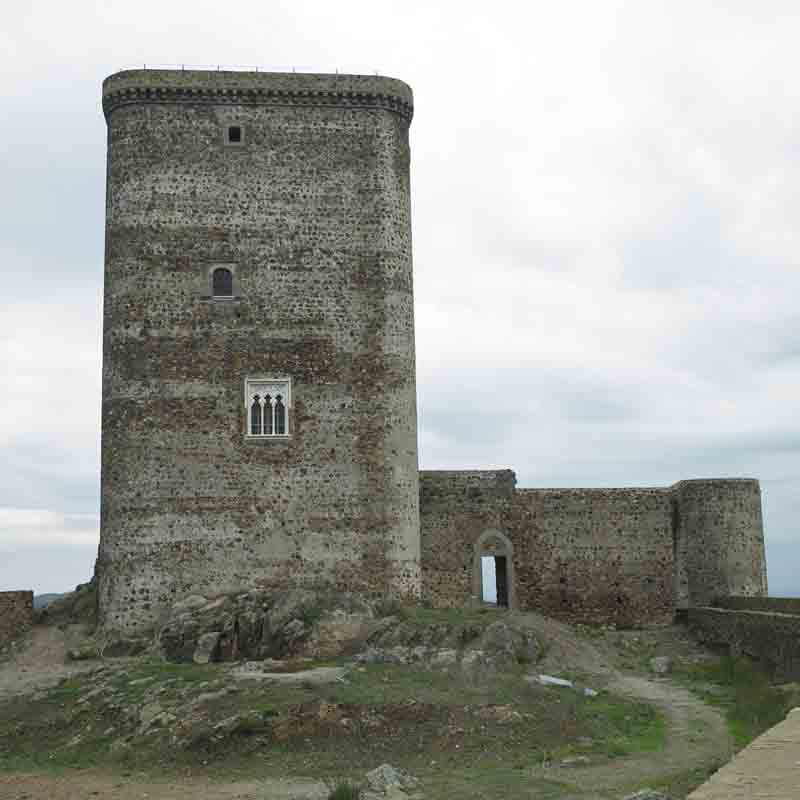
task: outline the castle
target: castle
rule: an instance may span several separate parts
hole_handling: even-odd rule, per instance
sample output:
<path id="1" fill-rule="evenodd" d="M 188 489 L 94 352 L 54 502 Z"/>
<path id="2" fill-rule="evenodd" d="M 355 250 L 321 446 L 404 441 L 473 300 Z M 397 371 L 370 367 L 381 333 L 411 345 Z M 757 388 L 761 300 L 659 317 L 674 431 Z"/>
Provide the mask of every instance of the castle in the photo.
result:
<path id="1" fill-rule="evenodd" d="M 419 472 L 418 468 L 408 135 L 414 106 L 410 88 L 398 80 L 374 76 L 136 69 L 113 74 L 103 84 L 103 106 L 108 128 L 103 368 L 101 537 L 97 565 L 101 625 L 126 634 L 149 628 L 179 597 L 262 588 L 329 586 L 370 596 L 419 595 L 440 606 L 490 599 L 498 604 L 591 620 L 636 624 L 671 621 L 676 612 L 719 595 L 767 593 L 760 490 L 754 479 L 686 481 L 667 489 L 518 489 L 512 471 Z"/>

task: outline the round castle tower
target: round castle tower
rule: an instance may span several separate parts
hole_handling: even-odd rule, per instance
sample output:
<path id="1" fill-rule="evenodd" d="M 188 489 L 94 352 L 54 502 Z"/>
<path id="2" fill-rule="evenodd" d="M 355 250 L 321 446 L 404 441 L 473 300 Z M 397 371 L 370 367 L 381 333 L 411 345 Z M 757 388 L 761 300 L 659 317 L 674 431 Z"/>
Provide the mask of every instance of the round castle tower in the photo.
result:
<path id="1" fill-rule="evenodd" d="M 149 627 L 176 600 L 191 593 L 210 594 L 258 588 L 329 586 L 373 596 L 419 592 L 419 517 L 408 134 L 412 113 L 412 91 L 401 81 L 371 76 L 143 70 L 119 72 L 104 81 L 103 104 L 108 130 L 104 328 L 101 539 L 97 565 L 101 625 L 127 634 Z"/>
<path id="2" fill-rule="evenodd" d="M 695 479 L 681 481 L 671 488 L 676 502 L 677 522 L 674 530 L 675 544 L 677 609 L 707 605 L 719 598 L 731 596 L 766 596 L 768 592 L 760 483 L 756 479 Z"/>

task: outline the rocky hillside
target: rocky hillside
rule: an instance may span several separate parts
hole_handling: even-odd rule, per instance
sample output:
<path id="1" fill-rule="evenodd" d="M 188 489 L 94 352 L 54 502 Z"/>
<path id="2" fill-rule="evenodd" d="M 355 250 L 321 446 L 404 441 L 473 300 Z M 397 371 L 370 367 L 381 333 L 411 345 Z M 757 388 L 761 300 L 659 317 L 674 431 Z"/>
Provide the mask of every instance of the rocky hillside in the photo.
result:
<path id="1" fill-rule="evenodd" d="M 91 618 L 88 588 L 43 617 L 30 642 L 0 669 L 0 797 L 5 783 L 24 786 L 30 800 L 54 796 L 55 785 L 43 777 L 57 770 L 59 784 L 84 788 L 94 779 L 97 793 L 120 797 L 184 797 L 160 782 L 172 780 L 198 791 L 190 796 L 325 799 L 339 780 L 365 786 L 374 797 L 476 800 L 489 797 L 617 800 L 649 785 L 678 799 L 723 761 L 731 749 L 721 716 L 666 677 L 652 677 L 652 668 L 668 674 L 676 665 L 710 657 L 695 648 L 680 630 L 633 633 L 569 627 L 534 614 L 518 614 L 494 609 L 434 610 L 416 606 L 370 605 L 349 597 L 295 591 L 276 598 L 255 592 L 230 597 L 184 597 L 150 638 L 124 643 L 91 634 L 77 642 L 78 618 Z M 382 789 L 365 777 L 387 763 L 399 777 Z M 72 659 L 43 671 L 58 636 Z M 131 794 L 113 794 L 104 783 L 132 776 Z M 214 794 L 206 795 L 196 788 L 214 779 Z M 241 790 L 240 781 L 263 789 Z"/>

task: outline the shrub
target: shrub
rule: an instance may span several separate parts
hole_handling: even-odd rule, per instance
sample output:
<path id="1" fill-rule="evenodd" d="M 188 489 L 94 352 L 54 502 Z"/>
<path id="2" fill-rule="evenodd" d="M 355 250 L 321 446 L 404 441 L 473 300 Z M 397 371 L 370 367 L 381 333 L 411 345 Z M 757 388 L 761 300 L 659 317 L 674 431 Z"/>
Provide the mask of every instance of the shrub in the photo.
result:
<path id="1" fill-rule="evenodd" d="M 360 800 L 362 793 L 361 789 L 358 785 L 347 780 L 343 780 L 338 782 L 330 788 L 330 792 L 328 796 L 328 800 Z"/>

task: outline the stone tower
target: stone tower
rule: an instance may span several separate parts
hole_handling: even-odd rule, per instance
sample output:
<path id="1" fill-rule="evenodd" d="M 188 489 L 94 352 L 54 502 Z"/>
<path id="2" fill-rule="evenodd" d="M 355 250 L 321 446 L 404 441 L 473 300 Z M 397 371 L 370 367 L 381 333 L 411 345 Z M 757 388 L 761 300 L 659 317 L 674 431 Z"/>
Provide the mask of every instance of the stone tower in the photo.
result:
<path id="1" fill-rule="evenodd" d="M 108 128 L 102 430 L 102 510 L 98 573 L 101 625 L 129 634 L 152 625 L 174 600 L 189 593 L 210 594 L 258 588 L 325 585 L 373 596 L 419 592 L 419 516 L 408 135 L 412 112 L 412 91 L 401 81 L 373 76 L 145 70 L 114 73 L 103 84 L 103 106 Z"/>

